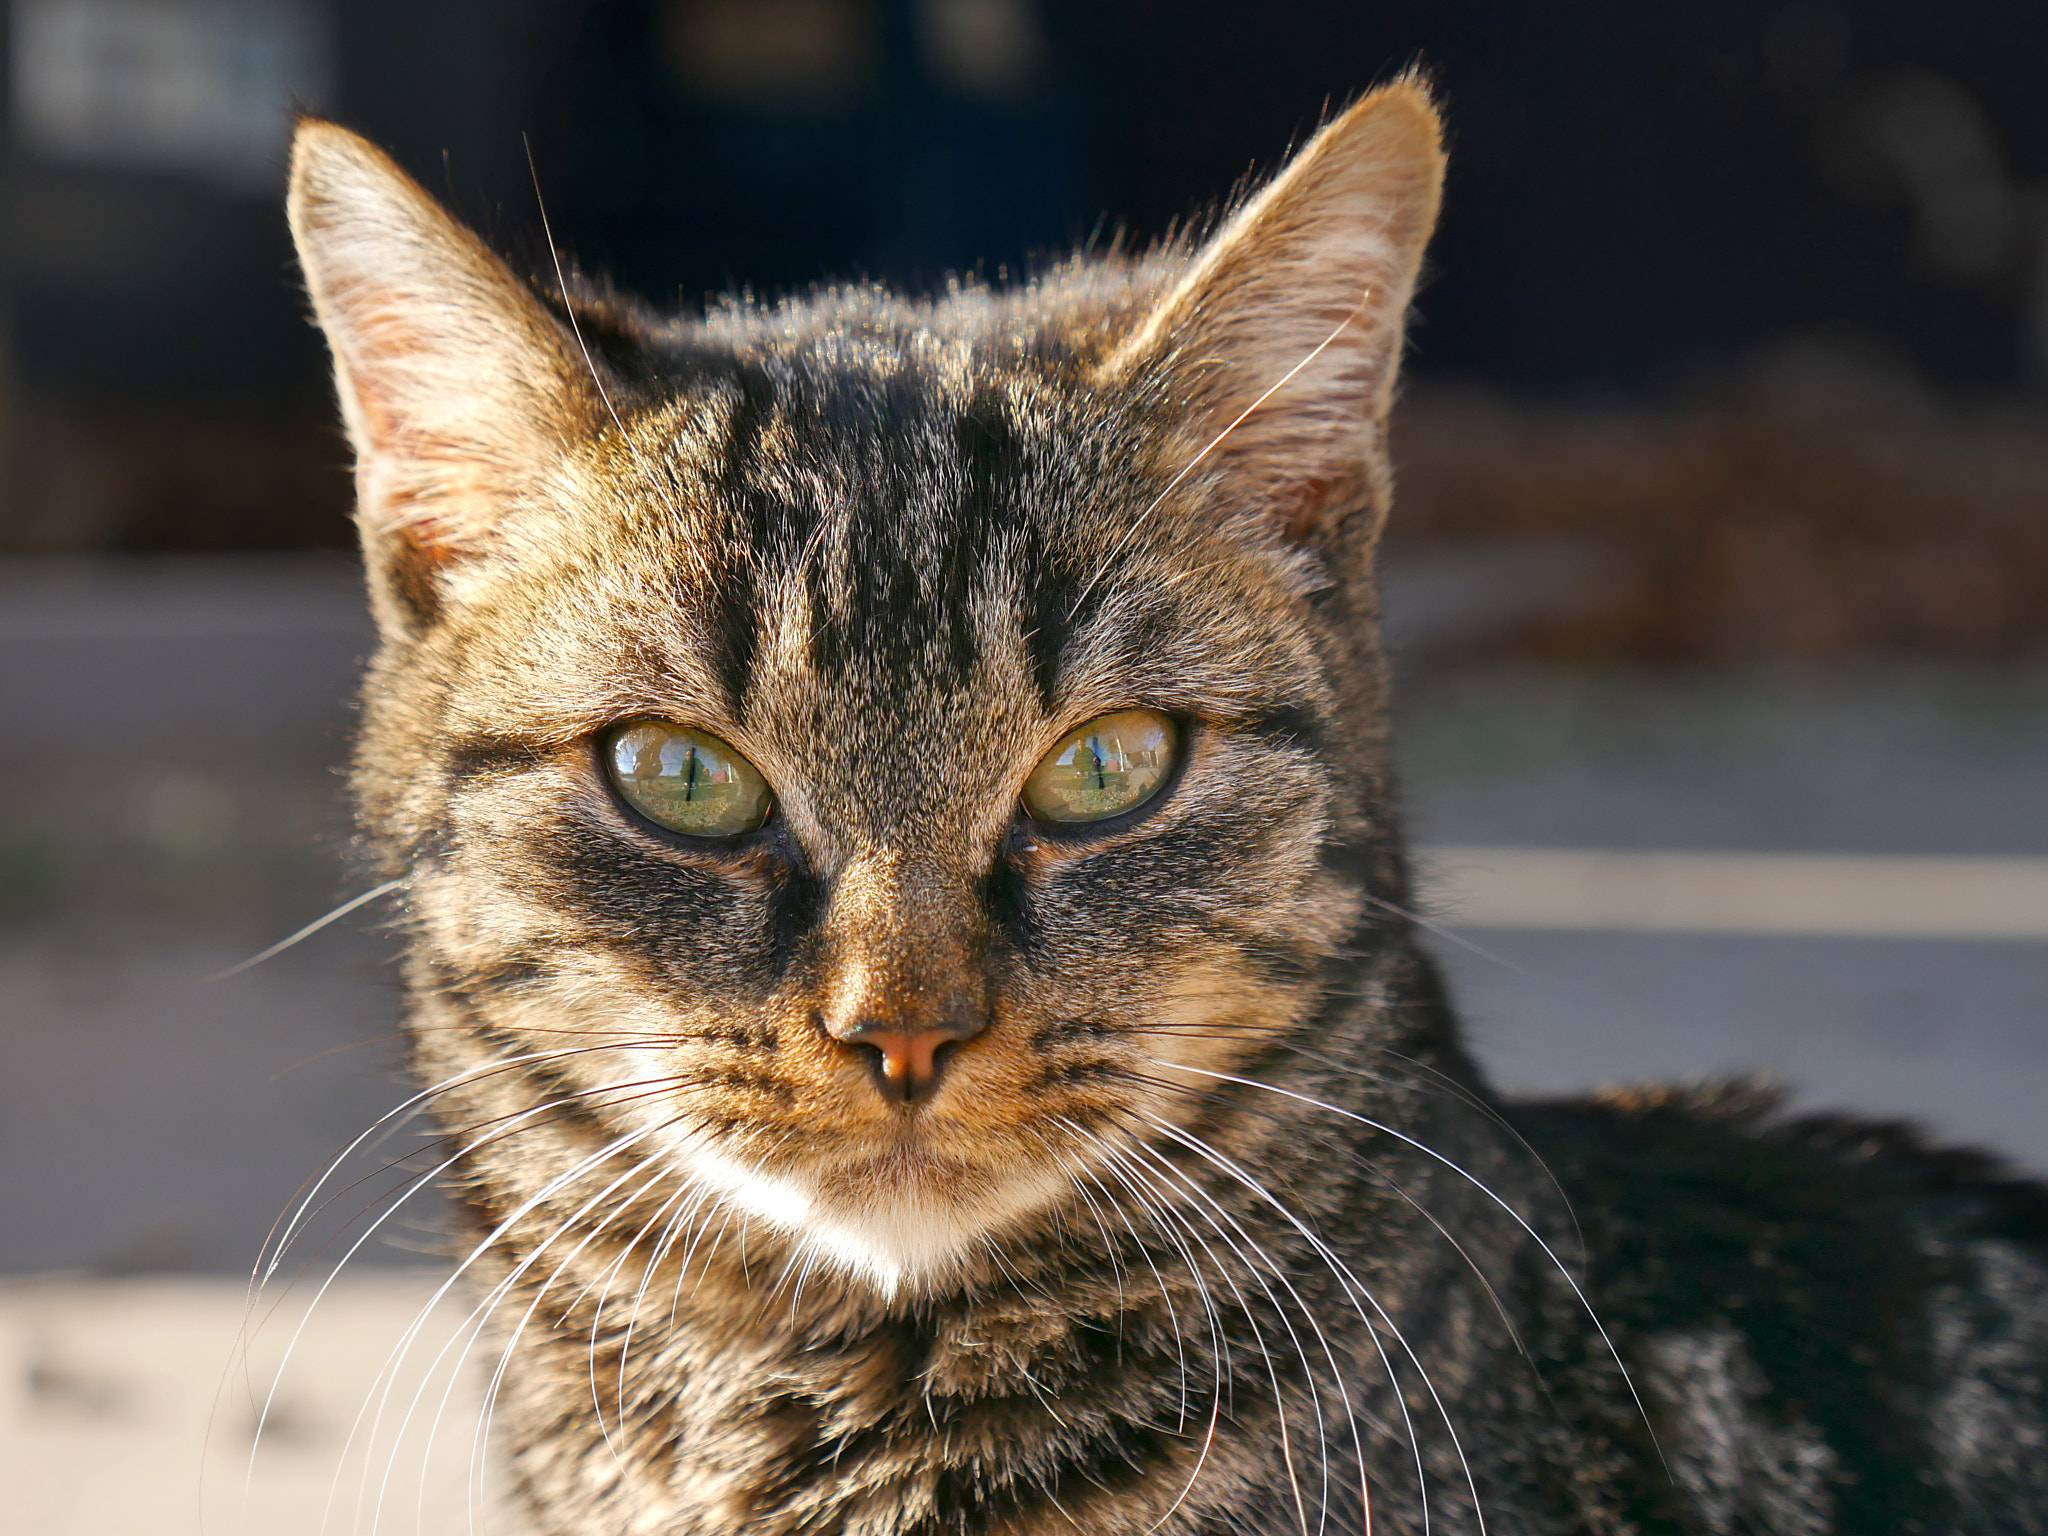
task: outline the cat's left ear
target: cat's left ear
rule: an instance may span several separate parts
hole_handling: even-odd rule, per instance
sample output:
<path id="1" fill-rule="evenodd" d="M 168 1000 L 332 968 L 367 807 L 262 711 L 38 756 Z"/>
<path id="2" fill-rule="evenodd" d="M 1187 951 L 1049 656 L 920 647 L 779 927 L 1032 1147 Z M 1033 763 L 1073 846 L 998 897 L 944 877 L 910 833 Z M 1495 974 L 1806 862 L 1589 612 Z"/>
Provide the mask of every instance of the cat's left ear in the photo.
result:
<path id="1" fill-rule="evenodd" d="M 1193 406 L 1186 457 L 1201 453 L 1232 476 L 1263 522 L 1296 541 L 1316 543 L 1368 496 L 1370 458 L 1393 397 L 1405 317 L 1440 200 L 1444 166 L 1439 119 L 1425 87 L 1411 77 L 1374 91 L 1322 129 L 1270 184 L 1237 211 L 1105 367 L 1111 376 L 1146 376 L 1173 399 Z"/>
<path id="2" fill-rule="evenodd" d="M 599 424 L 602 396 L 578 341 L 507 266 L 376 147 L 335 123 L 302 120 L 294 141 L 287 212 L 316 315 L 331 347 L 342 412 L 357 458 L 358 522 L 378 620 L 389 635 L 413 634 L 432 623 L 451 585 L 477 556 L 503 542 L 509 516 L 536 495 L 562 453 Z"/>

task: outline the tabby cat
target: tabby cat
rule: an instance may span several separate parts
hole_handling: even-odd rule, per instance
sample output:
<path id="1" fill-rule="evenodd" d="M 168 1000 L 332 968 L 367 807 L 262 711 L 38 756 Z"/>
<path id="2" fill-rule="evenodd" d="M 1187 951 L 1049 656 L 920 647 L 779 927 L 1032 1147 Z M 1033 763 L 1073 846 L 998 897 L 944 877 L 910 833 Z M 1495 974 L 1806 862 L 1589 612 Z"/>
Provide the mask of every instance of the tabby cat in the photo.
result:
<path id="1" fill-rule="evenodd" d="M 367 679 L 356 781 L 368 846 L 403 895 L 412 1053 L 436 1108 L 503 1365 L 493 1443 L 546 1533 L 1823 1533 L 2048 1531 L 2048 1199 L 1980 1158 L 1924 1151 L 1901 1129 L 1792 1118 L 1740 1088 L 1511 1106 L 1474 1070 L 1416 934 L 1389 773 L 1372 555 L 1391 497 L 1385 431 L 1407 309 L 1442 185 L 1438 118 L 1424 87 L 1404 79 L 1343 112 L 1203 243 L 1073 262 L 1012 290 L 963 283 L 927 302 L 856 286 L 676 319 L 579 282 L 525 283 L 362 138 L 318 120 L 298 132 L 289 213 L 358 460 L 360 527 L 382 642 Z"/>

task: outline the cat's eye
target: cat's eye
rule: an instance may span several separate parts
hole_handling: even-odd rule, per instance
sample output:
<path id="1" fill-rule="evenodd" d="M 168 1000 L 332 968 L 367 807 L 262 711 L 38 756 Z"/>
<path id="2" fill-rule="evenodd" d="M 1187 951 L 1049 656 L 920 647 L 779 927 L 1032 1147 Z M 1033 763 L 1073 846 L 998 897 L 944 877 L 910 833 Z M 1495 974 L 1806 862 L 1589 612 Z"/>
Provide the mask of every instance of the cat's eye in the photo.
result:
<path id="1" fill-rule="evenodd" d="M 1166 782 L 1176 758 L 1179 734 L 1172 720 L 1154 711 L 1139 709 L 1098 716 L 1067 735 L 1035 767 L 1023 789 L 1022 800 L 1028 813 L 1042 821 L 1068 823 L 1098 821 L 1130 811 L 1150 800 Z"/>
<path id="2" fill-rule="evenodd" d="M 620 794 L 636 811 L 661 826 L 678 832 L 710 837 L 734 837 L 756 829 L 765 821 L 773 801 L 762 774 L 730 745 L 708 732 L 662 721 L 642 720 L 614 729 L 604 743 L 605 766 Z"/>

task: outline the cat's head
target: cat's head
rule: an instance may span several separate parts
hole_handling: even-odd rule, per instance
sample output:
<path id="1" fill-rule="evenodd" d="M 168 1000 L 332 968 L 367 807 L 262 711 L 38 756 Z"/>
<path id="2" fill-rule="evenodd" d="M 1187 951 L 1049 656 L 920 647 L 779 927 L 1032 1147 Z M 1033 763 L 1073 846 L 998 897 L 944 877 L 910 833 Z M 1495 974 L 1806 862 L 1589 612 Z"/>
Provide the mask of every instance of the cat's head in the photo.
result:
<path id="1" fill-rule="evenodd" d="M 1383 436 L 1408 302 L 1442 180 L 1437 120 L 1420 86 L 1383 88 L 1334 121 L 1197 250 L 1069 267 L 1014 293 L 963 290 L 926 305 L 859 290 L 672 323 L 535 293 L 372 146 L 328 123 L 301 126 L 289 213 L 358 456 L 359 518 L 383 645 L 368 689 L 358 784 L 373 845 L 410 884 L 417 1021 L 483 1038 L 499 1058 L 535 1058 L 602 1132 L 890 1288 L 943 1275 L 990 1236 L 1057 1204 L 1118 1140 L 1197 1113 L 1204 1082 L 1313 1022 L 1369 934 L 1366 889 L 1379 805 L 1369 554 L 1388 491 Z"/>

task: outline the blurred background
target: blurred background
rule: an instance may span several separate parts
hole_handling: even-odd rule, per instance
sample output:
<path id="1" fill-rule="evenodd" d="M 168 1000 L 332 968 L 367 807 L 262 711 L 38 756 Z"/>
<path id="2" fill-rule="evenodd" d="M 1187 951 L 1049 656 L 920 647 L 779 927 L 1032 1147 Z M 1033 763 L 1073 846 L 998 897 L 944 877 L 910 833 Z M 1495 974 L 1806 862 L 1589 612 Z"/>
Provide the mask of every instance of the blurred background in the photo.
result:
<path id="1" fill-rule="evenodd" d="M 767 296 L 846 276 L 928 289 L 963 271 L 1005 282 L 1076 246 L 1141 245 L 1216 207 L 1364 86 L 1417 62 L 1436 78 L 1451 127 L 1452 173 L 1394 438 L 1402 482 L 1385 574 L 1400 671 L 1400 751 L 1444 956 L 1484 1060 L 1507 1087 L 1551 1092 L 1629 1078 L 1763 1071 L 1808 1105 L 1899 1116 L 2048 1172 L 2048 112 L 2048 13 L 2034 0 L 1707 0 L 1687 5 L 1433 0 L 5 0 L 0 195 L 0 1273 L 120 1276 L 244 1271 L 300 1181 L 401 1098 L 388 939 L 372 906 L 241 975 L 207 981 L 355 893 L 340 786 L 354 673 L 368 645 L 348 520 L 347 460 L 278 207 L 290 106 L 331 113 L 377 140 L 526 269 L 548 267 L 539 196 L 571 261 L 686 311 L 736 287 Z M 17 1300 L 21 1414 L 121 1422 L 122 1389 L 69 1364 L 60 1313 Z M 357 1262 L 419 1265 L 437 1246 L 426 1206 L 366 1243 Z M 55 1504 L 36 1529 L 85 1529 Z"/>

